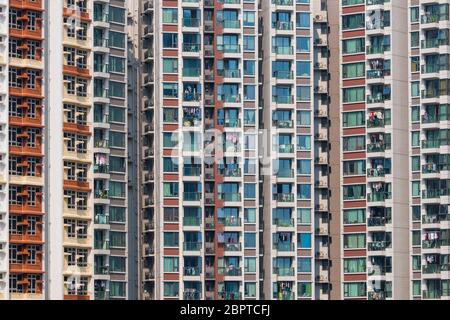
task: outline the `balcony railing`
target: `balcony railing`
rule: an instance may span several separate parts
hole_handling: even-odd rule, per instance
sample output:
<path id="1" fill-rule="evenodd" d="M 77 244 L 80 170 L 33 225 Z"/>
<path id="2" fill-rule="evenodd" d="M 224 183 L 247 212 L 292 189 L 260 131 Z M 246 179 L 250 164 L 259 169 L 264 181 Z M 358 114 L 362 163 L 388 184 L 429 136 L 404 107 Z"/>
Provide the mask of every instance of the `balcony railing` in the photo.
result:
<path id="1" fill-rule="evenodd" d="M 374 241 L 368 243 L 368 250 L 371 251 L 382 251 L 388 248 L 391 248 L 391 242 L 389 241 Z"/>
<path id="2" fill-rule="evenodd" d="M 279 193 L 277 194 L 273 194 L 273 200 L 277 201 L 278 202 L 294 202 L 295 196 L 294 194 L 290 193 Z"/>
<path id="3" fill-rule="evenodd" d="M 274 274 L 275 274 L 279 276 L 294 276 L 295 274 L 295 270 L 294 268 L 284 267 L 274 267 Z"/>
<path id="4" fill-rule="evenodd" d="M 194 242 L 190 241 L 192 242 L 184 242 L 183 247 L 185 251 L 197 251 L 201 250 L 202 244 L 201 242 Z"/>

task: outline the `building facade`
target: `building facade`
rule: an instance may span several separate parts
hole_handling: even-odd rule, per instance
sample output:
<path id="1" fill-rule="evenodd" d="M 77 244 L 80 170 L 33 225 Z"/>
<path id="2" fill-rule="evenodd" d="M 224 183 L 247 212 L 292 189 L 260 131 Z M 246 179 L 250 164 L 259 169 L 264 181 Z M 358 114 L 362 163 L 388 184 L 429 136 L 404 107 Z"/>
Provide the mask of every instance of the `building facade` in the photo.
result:
<path id="1" fill-rule="evenodd" d="M 77 1 L 11 0 L 0 3 L 2 40 L 1 97 L 4 135 L 2 139 L 2 186 L 0 230 L 0 298 L 5 299 L 124 299 L 128 298 L 127 245 L 127 188 L 127 36 L 126 32 L 127 14 L 124 1 Z"/>
<path id="2" fill-rule="evenodd" d="M 323 300 L 448 299 L 450 295 L 448 158 L 449 0 L 329 0 L 0 0 L 0 299 L 57 299 L 80 300 L 130 299 L 203 300 Z"/>
<path id="3" fill-rule="evenodd" d="M 410 36 L 409 43 L 409 57 L 411 65 L 408 75 L 410 89 L 409 102 L 410 120 L 409 129 L 411 137 L 409 150 L 410 156 L 410 170 L 409 174 L 410 186 L 410 251 L 410 299 L 449 299 L 449 223 L 448 207 L 449 203 L 448 182 L 448 119 L 449 44 L 448 40 L 449 24 L 449 1 L 409 1 L 410 8 L 408 24 Z"/>

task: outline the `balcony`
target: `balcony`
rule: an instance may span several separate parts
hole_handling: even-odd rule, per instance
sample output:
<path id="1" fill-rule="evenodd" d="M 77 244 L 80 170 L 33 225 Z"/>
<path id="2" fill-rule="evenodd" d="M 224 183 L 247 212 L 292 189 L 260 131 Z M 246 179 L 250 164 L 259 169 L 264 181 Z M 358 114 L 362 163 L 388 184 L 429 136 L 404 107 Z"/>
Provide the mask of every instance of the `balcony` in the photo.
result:
<path id="1" fill-rule="evenodd" d="M 241 76 L 240 70 L 238 69 L 218 69 L 217 71 L 217 75 L 226 78 L 240 78 Z"/>
<path id="2" fill-rule="evenodd" d="M 218 24 L 219 25 L 223 28 L 229 28 L 236 29 L 240 29 L 240 22 L 239 20 L 235 20 L 227 19 L 225 20 L 219 21 Z"/>
<path id="3" fill-rule="evenodd" d="M 391 199 L 392 195 L 391 192 L 373 192 L 373 193 L 367 195 L 368 202 L 382 202 Z"/>
<path id="4" fill-rule="evenodd" d="M 285 202 L 283 203 L 290 202 L 294 202 L 295 196 L 294 194 L 290 193 L 291 194 L 285 193 L 276 193 L 278 194 L 273 194 L 273 200 L 274 200 L 278 202 Z"/>
<path id="5" fill-rule="evenodd" d="M 185 242 L 183 243 L 183 247 L 184 251 L 200 251 L 202 247 L 202 242 L 195 242 L 189 241 L 191 242 Z"/>
<path id="6" fill-rule="evenodd" d="M 238 276 L 242 276 L 242 268 L 238 267 L 231 266 L 227 266 L 225 267 L 220 267 L 218 268 L 218 272 L 220 275 L 237 277 Z"/>
<path id="7" fill-rule="evenodd" d="M 293 46 L 273 46 L 272 49 L 272 53 L 279 55 L 292 55 L 294 54 L 294 50 Z"/>
<path id="8" fill-rule="evenodd" d="M 292 96 L 287 95 L 283 96 L 279 95 L 280 96 L 273 96 L 271 101 L 277 104 L 293 104 L 294 102 L 294 97 Z"/>
<path id="9" fill-rule="evenodd" d="M 242 225 L 241 220 L 239 217 L 233 216 L 230 216 L 226 217 L 218 218 L 218 222 L 220 225 L 224 225 L 226 227 L 238 227 Z"/>
<path id="10" fill-rule="evenodd" d="M 200 192 L 184 192 L 183 195 L 183 199 L 186 201 L 200 201 L 201 199 L 202 193 Z"/>
<path id="11" fill-rule="evenodd" d="M 200 217 L 190 216 L 186 216 L 184 217 L 183 218 L 183 226 L 200 226 L 202 221 Z"/>
<path id="12" fill-rule="evenodd" d="M 242 172 L 241 168 L 222 168 L 218 170 L 220 175 L 222 175 L 225 177 L 233 178 L 237 178 L 242 176 Z"/>
<path id="13" fill-rule="evenodd" d="M 390 174 L 386 172 L 384 168 L 378 169 L 372 168 L 368 168 L 367 171 L 367 177 L 370 178 L 385 177 L 386 174 Z"/>
<path id="14" fill-rule="evenodd" d="M 188 267 L 184 267 L 183 272 L 184 270 L 184 276 L 200 276 L 201 272 L 201 268 L 197 266 L 186 266 Z"/>
<path id="15" fill-rule="evenodd" d="M 293 128 L 293 120 L 273 120 L 272 123 L 273 126 L 279 129 L 288 129 Z"/>
<path id="16" fill-rule="evenodd" d="M 369 217 L 368 220 L 368 226 L 371 227 L 375 227 L 384 226 L 391 223 L 391 218 L 389 217 Z"/>
<path id="17" fill-rule="evenodd" d="M 449 45 L 449 38 L 445 39 L 429 38 L 431 39 L 426 39 L 421 41 L 421 48 L 424 49 L 428 49 L 437 48 L 440 46 L 445 46 Z"/>
<path id="18" fill-rule="evenodd" d="M 295 177 L 295 173 L 293 169 L 278 169 L 278 171 L 273 174 L 278 178 L 293 178 Z"/>
<path id="19" fill-rule="evenodd" d="M 374 241 L 368 243 L 368 250 L 371 251 L 383 251 L 389 248 L 391 248 L 391 242 L 389 241 Z"/>
<path id="20" fill-rule="evenodd" d="M 273 243 L 273 245 L 272 249 L 281 252 L 292 252 L 295 250 L 295 246 L 294 243 L 290 242 L 280 242 L 276 243 Z"/>
<path id="21" fill-rule="evenodd" d="M 430 264 L 422 266 L 422 273 L 425 274 L 440 274 L 441 272 L 441 265 L 437 264 Z"/>
<path id="22" fill-rule="evenodd" d="M 239 193 L 218 193 L 218 199 L 227 202 L 240 202 L 241 200 L 241 194 Z"/>
<path id="23" fill-rule="evenodd" d="M 184 166 L 183 171 L 184 176 L 193 176 L 198 177 L 201 175 L 202 171 L 202 170 L 201 166 Z"/>
<path id="24" fill-rule="evenodd" d="M 272 28 L 276 29 L 278 31 L 285 31 L 292 30 L 294 29 L 294 25 L 293 22 L 289 21 L 276 21 L 272 23 Z"/>
<path id="25" fill-rule="evenodd" d="M 273 71 L 272 75 L 273 77 L 274 78 L 282 80 L 290 80 L 294 78 L 294 74 L 293 71 L 285 70 L 279 70 L 277 71 Z"/>
<path id="26" fill-rule="evenodd" d="M 197 18 L 183 18 L 183 27 L 198 28 L 200 26 L 201 20 Z"/>
<path id="27" fill-rule="evenodd" d="M 218 44 L 216 47 L 218 51 L 225 53 L 225 54 L 230 53 L 239 53 L 241 52 L 241 48 L 239 44 Z"/>
<path id="28" fill-rule="evenodd" d="M 218 300 L 242 300 L 242 294 L 238 291 L 222 291 L 218 292 Z"/>
<path id="29" fill-rule="evenodd" d="M 367 127 L 370 128 L 383 128 L 385 125 L 384 119 L 381 119 L 376 118 L 372 119 L 367 119 Z"/>
<path id="30" fill-rule="evenodd" d="M 439 14 L 427 12 L 425 14 L 421 16 L 421 22 L 422 24 L 439 23 L 440 21 L 444 21 L 449 20 L 449 14 L 447 13 L 441 13 Z"/>
<path id="31" fill-rule="evenodd" d="M 200 48 L 202 46 L 198 43 L 183 43 L 182 46 L 183 52 L 185 52 L 196 53 L 200 51 Z"/>
<path id="32" fill-rule="evenodd" d="M 274 271 L 273 273 L 278 276 L 294 276 L 295 274 L 295 270 L 294 268 L 278 267 L 274 267 Z"/>
<path id="33" fill-rule="evenodd" d="M 425 224 L 436 224 L 442 222 L 450 221 L 450 215 L 445 213 L 443 214 L 425 215 L 422 216 L 422 223 Z"/>
<path id="34" fill-rule="evenodd" d="M 242 251 L 242 247 L 240 243 L 224 243 L 224 250 L 227 252 L 235 252 Z"/>
<path id="35" fill-rule="evenodd" d="M 294 145 L 292 144 L 281 144 L 279 145 L 278 146 L 278 153 L 286 154 L 287 153 L 293 153 L 294 151 Z"/>
<path id="36" fill-rule="evenodd" d="M 274 218 L 272 222 L 273 224 L 274 225 L 278 227 L 293 227 L 295 226 L 295 222 L 294 219 L 290 218 Z"/>

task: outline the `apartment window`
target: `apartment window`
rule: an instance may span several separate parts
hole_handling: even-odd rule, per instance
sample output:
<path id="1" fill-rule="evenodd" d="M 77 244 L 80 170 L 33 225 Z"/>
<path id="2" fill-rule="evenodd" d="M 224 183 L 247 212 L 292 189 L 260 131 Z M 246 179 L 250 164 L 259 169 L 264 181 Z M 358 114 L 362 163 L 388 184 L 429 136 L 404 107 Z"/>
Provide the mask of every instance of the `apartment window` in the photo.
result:
<path id="1" fill-rule="evenodd" d="M 297 244 L 299 248 L 304 249 L 310 249 L 311 247 L 311 234 L 309 233 L 299 233 L 297 239 Z"/>
<path id="2" fill-rule="evenodd" d="M 353 160 L 349 161 L 344 161 L 343 164 L 343 174 L 344 176 L 348 176 L 365 175 L 366 173 L 366 164 L 365 160 Z"/>
<path id="3" fill-rule="evenodd" d="M 296 40 L 296 47 L 297 47 L 296 51 L 299 53 L 309 53 L 310 51 L 310 41 L 311 41 L 309 37 L 297 37 Z"/>
<path id="4" fill-rule="evenodd" d="M 163 108 L 163 122 L 168 123 L 178 123 L 179 119 L 178 118 L 178 109 L 176 108 Z"/>
<path id="5" fill-rule="evenodd" d="M 343 113 L 343 127 L 352 127 L 365 126 L 365 112 L 363 111 L 358 111 L 354 112 L 347 112 Z"/>
<path id="6" fill-rule="evenodd" d="M 255 74 L 255 61 L 253 60 L 244 60 L 244 64 L 243 62 L 244 68 L 244 76 L 254 76 Z"/>
<path id="7" fill-rule="evenodd" d="M 124 33 L 117 32 L 109 30 L 109 47 L 112 48 L 125 49 L 126 44 L 125 39 L 126 38 Z"/>
<path id="8" fill-rule="evenodd" d="M 34 274 L 31 274 L 27 275 L 28 284 L 27 291 L 28 289 L 27 293 L 32 294 L 36 294 L 38 291 L 38 283 L 41 282 L 42 276 L 40 275 Z"/>
<path id="9" fill-rule="evenodd" d="M 243 37 L 244 51 L 255 51 L 255 37 L 253 36 L 245 36 Z"/>
<path id="10" fill-rule="evenodd" d="M 298 289 L 298 297 L 304 298 L 308 298 L 312 297 L 312 284 L 308 282 L 299 282 L 297 283 Z"/>
<path id="11" fill-rule="evenodd" d="M 167 247 L 178 247 L 179 245 L 179 237 L 178 232 L 164 232 L 163 234 L 164 242 L 164 246 Z"/>
<path id="12" fill-rule="evenodd" d="M 255 199 L 256 197 L 256 184 L 249 183 L 245 183 L 244 186 L 244 199 Z"/>
<path id="13" fill-rule="evenodd" d="M 412 246 L 420 246 L 421 244 L 421 231 L 419 230 L 414 230 L 411 232 L 412 236 Z"/>
<path id="14" fill-rule="evenodd" d="M 412 82 L 411 85 L 411 97 L 419 97 L 420 95 L 420 82 L 418 81 L 414 82 Z"/>
<path id="15" fill-rule="evenodd" d="M 311 224 L 311 209 L 307 208 L 298 208 L 297 211 L 297 223 L 300 224 Z"/>
<path id="16" fill-rule="evenodd" d="M 411 32 L 410 35 L 411 47 L 419 47 L 420 43 L 420 33 L 418 32 Z"/>
<path id="17" fill-rule="evenodd" d="M 72 219 L 64 219 L 64 225 L 67 231 L 66 232 L 66 233 L 69 238 L 76 238 L 76 220 Z"/>
<path id="18" fill-rule="evenodd" d="M 297 61 L 296 64 L 296 76 L 299 77 L 310 77 L 311 73 L 311 62 L 309 61 Z"/>
<path id="19" fill-rule="evenodd" d="M 255 86 L 253 85 L 244 85 L 244 99 L 248 101 L 249 100 L 255 100 L 256 98 L 256 93 Z"/>
<path id="20" fill-rule="evenodd" d="M 297 187 L 297 196 L 299 200 L 307 200 L 311 199 L 311 185 L 309 184 L 298 184 Z"/>
<path id="21" fill-rule="evenodd" d="M 344 88 L 343 91 L 343 102 L 345 103 L 364 102 L 365 100 L 365 87 L 358 87 L 354 88 Z"/>
<path id="22" fill-rule="evenodd" d="M 15 264 L 19 264 L 23 262 L 23 255 L 19 253 L 22 251 L 21 245 L 11 244 L 9 246 L 9 257 L 10 263 Z"/>
<path id="23" fill-rule="evenodd" d="M 256 209 L 254 208 L 244 208 L 244 223 L 256 223 Z"/>
<path id="24" fill-rule="evenodd" d="M 162 17 L 163 23 L 165 23 L 176 24 L 178 21 L 178 10 L 175 8 L 163 8 L 162 11 Z"/>
<path id="25" fill-rule="evenodd" d="M 344 137 L 343 140 L 343 151 L 349 152 L 350 151 L 360 151 L 365 150 L 366 146 L 365 136 L 352 136 L 350 137 Z"/>
<path id="26" fill-rule="evenodd" d="M 28 245 L 27 249 L 28 253 L 27 258 L 27 264 L 34 265 L 38 262 L 36 260 L 38 251 L 42 251 L 41 250 L 40 246 L 34 245 Z"/>
<path id="27" fill-rule="evenodd" d="M 165 297 L 178 297 L 179 295 L 179 283 L 177 282 L 164 282 L 163 289 L 164 298 Z"/>
<path id="28" fill-rule="evenodd" d="M 178 222 L 179 220 L 179 212 L 177 207 L 164 207 L 163 212 L 164 210 L 164 221 L 167 222 Z"/>
<path id="29" fill-rule="evenodd" d="M 311 150 L 311 136 L 303 135 L 297 135 L 297 150 L 303 151 L 310 150 Z"/>
<path id="30" fill-rule="evenodd" d="M 111 222 L 115 222 L 122 223 L 126 222 L 126 209 L 123 207 L 112 207 L 112 205 L 109 209 L 109 218 Z"/>
<path id="31" fill-rule="evenodd" d="M 176 58 L 163 58 L 163 73 L 178 73 L 178 59 Z"/>
<path id="32" fill-rule="evenodd" d="M 311 99 L 311 87 L 309 86 L 298 86 L 296 87 L 297 97 L 297 101 L 310 101 Z"/>
<path id="33" fill-rule="evenodd" d="M 121 99 L 125 98 L 125 83 L 117 82 L 113 81 L 109 81 L 109 96 L 112 97 L 117 98 L 121 98 Z"/>
<path id="34" fill-rule="evenodd" d="M 256 273 L 256 258 L 250 257 L 245 257 L 244 260 L 244 272 L 247 273 Z"/>
<path id="35" fill-rule="evenodd" d="M 109 161 L 110 167 L 110 171 L 115 172 L 121 173 L 125 173 L 126 171 L 126 162 L 124 157 L 118 157 L 110 156 L 110 163 Z"/>
<path id="36" fill-rule="evenodd" d="M 244 285 L 244 296 L 247 297 L 252 298 L 256 297 L 256 283 L 254 282 L 245 282 Z"/>
<path id="37" fill-rule="evenodd" d="M 244 23 L 243 23 L 245 27 L 251 27 L 255 25 L 255 12 L 251 11 L 244 11 L 243 14 L 243 19 Z"/>
<path id="38" fill-rule="evenodd" d="M 420 107 L 418 106 L 412 106 L 411 109 L 411 121 L 414 122 L 419 122 L 420 120 Z"/>
<path id="39" fill-rule="evenodd" d="M 244 235 L 244 248 L 248 249 L 251 248 L 256 248 L 256 233 L 245 232 Z"/>
<path id="40" fill-rule="evenodd" d="M 414 7 L 410 8 L 410 22 L 412 23 L 419 22 L 420 14 L 420 8 L 418 7 Z"/>
<path id="41" fill-rule="evenodd" d="M 344 40 L 342 42 L 342 50 L 344 54 L 351 54 L 364 53 L 365 51 L 365 39 L 363 38 L 354 38 L 356 39 L 352 39 Z"/>
<path id="42" fill-rule="evenodd" d="M 354 14 L 346 15 L 342 16 L 342 29 L 345 30 L 356 29 L 365 27 L 365 13 L 357 13 L 359 14 Z"/>
<path id="43" fill-rule="evenodd" d="M 414 147 L 419 147 L 420 145 L 420 132 L 418 131 L 412 131 L 411 134 L 411 146 Z"/>
<path id="44" fill-rule="evenodd" d="M 178 83 L 163 83 L 163 97 L 166 98 L 178 98 Z"/>
<path id="45" fill-rule="evenodd" d="M 296 27 L 299 28 L 309 28 L 311 24 L 310 21 L 310 13 L 306 12 L 297 12 L 296 15 Z"/>
<path id="46" fill-rule="evenodd" d="M 125 257 L 111 256 L 109 258 L 109 263 L 110 269 L 109 267 L 110 272 L 117 273 L 125 273 L 126 271 L 126 259 Z"/>
<path id="47" fill-rule="evenodd" d="M 126 248 L 126 234 L 127 233 L 123 232 L 110 231 L 110 246 L 113 248 Z"/>
<path id="48" fill-rule="evenodd" d="M 420 156 L 415 156 L 411 157 L 411 170 L 414 172 L 420 171 L 421 167 L 420 162 Z"/>
<path id="49" fill-rule="evenodd" d="M 421 267 L 421 256 L 419 255 L 413 255 L 412 258 L 412 270 L 415 271 L 420 271 Z"/>
<path id="50" fill-rule="evenodd" d="M 124 182 L 112 181 L 110 181 L 109 184 L 109 190 L 108 195 L 113 198 L 125 198 L 126 196 L 126 186 Z"/>
<path id="51" fill-rule="evenodd" d="M 412 221 L 420 221 L 421 219 L 421 206 L 412 206 L 411 209 Z"/>
<path id="52" fill-rule="evenodd" d="M 28 216 L 27 220 L 28 220 L 27 234 L 30 235 L 35 235 L 37 234 L 37 230 L 38 224 L 39 223 L 41 222 L 41 218 L 36 216 Z"/>
<path id="53" fill-rule="evenodd" d="M 344 297 L 348 298 L 357 297 L 362 297 L 367 295 L 366 288 L 366 283 L 364 282 L 357 282 L 353 283 L 344 283 Z"/>
<path id="54" fill-rule="evenodd" d="M 420 181 L 412 181 L 411 183 L 411 187 L 412 193 L 411 191 L 412 197 L 419 197 L 421 196 L 420 189 Z"/>
<path id="55" fill-rule="evenodd" d="M 110 131 L 109 140 L 109 146 L 113 148 L 125 148 L 125 146 L 126 138 L 125 133 L 121 132 Z"/>
<path id="56" fill-rule="evenodd" d="M 19 235 L 23 234 L 23 227 L 22 227 L 21 223 L 23 220 L 22 216 L 14 215 L 10 215 L 9 218 L 9 234 L 12 235 Z"/>
<path id="57" fill-rule="evenodd" d="M 364 234 L 344 234 L 344 248 L 347 249 L 361 249 L 366 248 L 366 235 Z"/>
<path id="58" fill-rule="evenodd" d="M 125 123 L 125 108 L 119 107 L 110 106 L 109 109 L 109 122 L 114 123 L 112 122 L 119 123 Z"/>
<path id="59" fill-rule="evenodd" d="M 163 196 L 165 197 L 172 198 L 179 197 L 179 186 L 178 182 L 168 182 L 163 184 Z"/>
<path id="60" fill-rule="evenodd" d="M 179 258 L 177 257 L 164 257 L 164 272 L 173 273 L 178 273 L 179 271 Z"/>
<path id="61" fill-rule="evenodd" d="M 344 259 L 344 273 L 365 273 L 366 271 L 366 258 L 347 258 L 349 259 Z"/>
<path id="62" fill-rule="evenodd" d="M 360 62 L 362 63 L 357 63 L 345 64 L 342 66 L 343 72 L 343 78 L 353 78 L 364 77 L 365 75 L 365 62 Z"/>
<path id="63" fill-rule="evenodd" d="M 412 295 L 416 297 L 421 297 L 422 295 L 421 285 L 421 281 L 419 280 L 414 280 L 410 283 L 412 283 Z"/>
<path id="64" fill-rule="evenodd" d="M 244 110 L 244 125 L 255 125 L 255 122 L 256 114 L 255 110 L 245 109 Z"/>
<path id="65" fill-rule="evenodd" d="M 126 21 L 125 16 L 125 9 L 118 7 L 113 6 L 109 6 L 109 22 L 112 22 L 124 25 Z"/>
<path id="66" fill-rule="evenodd" d="M 346 224 L 365 224 L 366 222 L 366 218 L 365 209 L 349 209 L 343 211 L 343 223 Z"/>
<path id="67" fill-rule="evenodd" d="M 299 258 L 297 259 L 298 269 L 298 273 L 311 273 L 312 269 L 312 267 L 311 258 Z"/>
<path id="68" fill-rule="evenodd" d="M 311 160 L 302 159 L 298 159 L 300 160 L 297 160 L 297 174 L 300 175 L 310 175 L 311 173 Z"/>
<path id="69" fill-rule="evenodd" d="M 174 49 L 178 47 L 178 34 L 174 33 L 163 33 L 162 42 L 163 40 L 163 48 Z"/>
<path id="70" fill-rule="evenodd" d="M 111 56 L 109 58 L 109 70 L 110 72 L 124 74 L 126 70 L 126 59 L 121 57 Z"/>

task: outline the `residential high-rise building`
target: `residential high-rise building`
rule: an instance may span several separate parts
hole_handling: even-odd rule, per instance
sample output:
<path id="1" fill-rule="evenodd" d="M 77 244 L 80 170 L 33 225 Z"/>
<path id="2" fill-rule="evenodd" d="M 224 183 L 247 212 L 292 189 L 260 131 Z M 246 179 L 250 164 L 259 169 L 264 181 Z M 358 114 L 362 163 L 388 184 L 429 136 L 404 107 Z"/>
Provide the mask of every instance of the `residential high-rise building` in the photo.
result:
<path id="1" fill-rule="evenodd" d="M 408 57 L 406 52 L 408 35 L 407 19 L 408 5 L 406 1 L 347 1 L 343 0 L 340 9 L 341 73 L 340 78 L 341 94 L 341 171 L 342 175 L 341 224 L 341 298 L 386 299 L 384 298 L 405 299 L 409 297 L 407 284 L 409 259 L 408 236 L 408 136 Z"/>
<path id="2" fill-rule="evenodd" d="M 409 244 L 410 261 L 409 274 L 409 299 L 449 299 L 450 291 L 449 264 L 449 241 L 450 237 L 448 208 L 449 204 L 449 161 L 448 114 L 449 106 L 448 97 L 450 93 L 449 86 L 449 1 L 413 1 L 408 3 L 410 7 L 408 28 L 409 36 L 409 50 L 410 68 L 408 68 L 408 78 L 410 89 L 408 102 L 410 141 L 409 153 L 410 157 L 409 187 L 410 221 L 408 227 L 410 231 Z"/>
<path id="3" fill-rule="evenodd" d="M 99 1 L 71 1 L 11 0 L 0 3 L 1 51 L 1 104 L 5 118 L 2 130 L 5 135 L 2 141 L 2 190 L 0 222 L 0 299 L 124 299 L 128 298 L 127 245 L 128 185 L 127 172 L 127 33 L 127 11 L 123 0 Z"/>
<path id="4" fill-rule="evenodd" d="M 79 300 L 131 299 L 200 300 L 323 300 L 448 299 L 450 295 L 449 258 L 448 96 L 449 92 L 449 1 L 321 0 L 0 0 L 0 299 L 56 299 Z"/>

